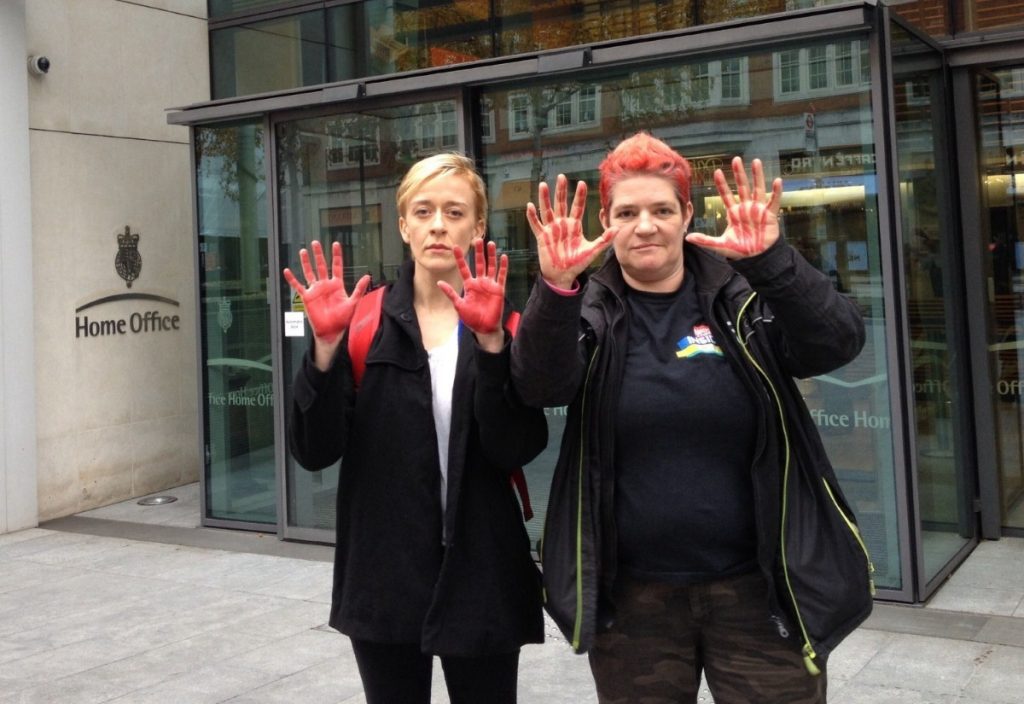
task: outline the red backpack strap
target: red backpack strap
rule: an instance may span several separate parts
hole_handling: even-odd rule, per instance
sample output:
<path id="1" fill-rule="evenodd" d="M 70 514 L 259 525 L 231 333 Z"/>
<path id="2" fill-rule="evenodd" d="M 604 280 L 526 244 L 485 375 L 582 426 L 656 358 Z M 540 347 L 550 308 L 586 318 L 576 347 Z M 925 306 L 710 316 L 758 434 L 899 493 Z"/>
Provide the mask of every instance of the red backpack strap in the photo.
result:
<path id="1" fill-rule="evenodd" d="M 375 334 L 379 326 L 384 292 L 386 288 L 382 286 L 366 293 L 357 304 L 348 330 L 347 339 L 348 351 L 350 356 L 355 387 L 359 387 L 365 371 L 367 354 Z"/>
<path id="2" fill-rule="evenodd" d="M 533 512 L 524 471 L 521 467 L 513 471 L 510 477 L 512 483 L 515 487 L 519 494 L 523 512 L 524 520 L 527 521 L 531 520 L 533 516 Z"/>
<path id="3" fill-rule="evenodd" d="M 512 311 L 507 318 L 505 322 L 505 328 L 513 338 L 515 336 L 521 317 L 520 313 L 516 311 Z"/>

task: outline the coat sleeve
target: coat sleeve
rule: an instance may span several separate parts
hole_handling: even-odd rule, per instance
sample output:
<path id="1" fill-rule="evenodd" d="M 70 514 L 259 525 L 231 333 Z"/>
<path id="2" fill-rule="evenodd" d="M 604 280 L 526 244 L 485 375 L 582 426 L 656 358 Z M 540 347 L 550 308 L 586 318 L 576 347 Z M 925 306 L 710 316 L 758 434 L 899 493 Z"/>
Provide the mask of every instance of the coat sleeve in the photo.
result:
<path id="1" fill-rule="evenodd" d="M 326 372 L 317 369 L 313 360 L 311 349 L 306 352 L 293 384 L 293 394 L 288 425 L 288 439 L 290 451 L 301 466 L 310 470 L 318 470 L 330 466 L 341 457 L 345 449 L 349 424 L 355 397 L 347 345 L 343 342 L 339 347 L 331 366 Z"/>
<path id="2" fill-rule="evenodd" d="M 522 316 L 517 333 L 511 345 L 511 373 L 512 383 L 523 402 L 536 408 L 566 406 L 575 398 L 584 374 L 580 327 L 583 294 L 565 295 L 557 293 L 538 276 Z"/>
<path id="3" fill-rule="evenodd" d="M 510 371 L 511 341 L 506 333 L 506 343 L 499 353 L 488 353 L 477 346 L 476 351 L 477 376 L 474 395 L 474 408 L 482 450 L 488 461 L 498 467 L 511 471 L 530 462 L 546 447 L 548 439 L 547 423 L 542 409 L 529 407 L 524 404 L 511 384 Z"/>
<path id="4" fill-rule="evenodd" d="M 804 378 L 829 372 L 850 362 L 860 353 L 865 341 L 865 330 L 862 315 L 856 303 L 847 296 L 836 291 L 830 279 L 810 264 L 792 247 L 781 240 L 758 256 L 732 261 L 733 268 L 746 279 L 763 300 L 771 314 L 770 328 L 773 341 L 785 370 L 793 377 Z"/>

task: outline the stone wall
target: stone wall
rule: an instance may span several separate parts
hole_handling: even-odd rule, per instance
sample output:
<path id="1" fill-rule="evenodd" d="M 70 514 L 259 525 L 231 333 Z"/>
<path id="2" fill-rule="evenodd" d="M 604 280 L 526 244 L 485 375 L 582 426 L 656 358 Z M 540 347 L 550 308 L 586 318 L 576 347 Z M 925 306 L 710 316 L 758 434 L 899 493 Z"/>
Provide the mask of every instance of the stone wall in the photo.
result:
<path id="1" fill-rule="evenodd" d="M 207 34 L 205 0 L 151 2 L 107 0 L 34 0 L 27 4 L 28 53 L 47 55 L 52 66 L 47 74 L 29 80 L 33 263 L 35 315 L 39 520 L 59 517 L 197 480 L 199 468 L 196 374 L 196 317 L 190 160 L 187 128 L 166 124 L 166 109 L 209 99 Z"/>

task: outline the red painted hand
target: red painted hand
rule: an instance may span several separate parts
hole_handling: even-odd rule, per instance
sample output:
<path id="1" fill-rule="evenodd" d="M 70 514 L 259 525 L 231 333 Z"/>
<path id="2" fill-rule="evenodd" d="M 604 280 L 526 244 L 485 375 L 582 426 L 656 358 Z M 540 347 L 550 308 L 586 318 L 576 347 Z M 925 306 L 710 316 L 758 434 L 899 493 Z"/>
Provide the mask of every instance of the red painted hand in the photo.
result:
<path id="1" fill-rule="evenodd" d="M 500 329 L 505 300 L 504 296 L 508 265 L 507 255 L 503 253 L 498 263 L 495 242 L 486 243 L 487 252 L 485 260 L 483 239 L 478 238 L 473 240 L 470 246 L 475 249 L 475 262 L 476 276 L 471 272 L 461 249 L 456 245 L 453 251 L 463 282 L 463 291 L 461 296 L 446 282 L 441 281 L 437 284 L 452 302 L 463 324 L 478 335 L 495 333 Z"/>
<path id="2" fill-rule="evenodd" d="M 556 181 L 555 199 L 551 202 L 548 184 L 541 182 L 538 188 L 539 213 L 533 202 L 527 205 L 527 218 L 538 244 L 538 256 L 541 273 L 546 281 L 562 288 L 571 288 L 577 278 L 603 250 L 609 246 L 618 232 L 618 228 L 609 228 L 595 241 L 588 241 L 583 234 L 583 222 L 588 186 L 582 181 L 578 182 L 571 209 L 568 204 L 568 179 L 560 173 Z"/>
<path id="3" fill-rule="evenodd" d="M 760 159 L 754 159 L 751 167 L 754 183 L 753 193 L 751 192 L 742 159 L 736 156 L 731 163 L 738 192 L 734 197 L 721 169 L 715 171 L 714 178 L 726 210 L 728 226 L 720 237 L 714 237 L 699 233 L 692 233 L 686 236 L 688 241 L 715 251 L 728 258 L 743 258 L 760 254 L 777 241 L 780 235 L 778 215 L 783 187 L 781 178 L 773 179 L 771 195 L 766 193 L 763 167 Z"/>
<path id="4" fill-rule="evenodd" d="M 352 318 L 356 304 L 365 292 L 370 282 L 370 275 L 364 275 L 357 283 L 351 295 L 347 293 L 342 276 L 343 272 L 342 257 L 340 244 L 336 242 L 332 244 L 332 269 L 329 277 L 320 241 L 313 240 L 312 246 L 316 268 L 316 274 L 310 263 L 309 255 L 306 249 L 300 249 L 300 259 L 307 286 L 300 283 L 288 267 L 283 270 L 283 277 L 302 299 L 306 313 L 315 337 L 327 344 L 333 344 L 347 328 Z"/>

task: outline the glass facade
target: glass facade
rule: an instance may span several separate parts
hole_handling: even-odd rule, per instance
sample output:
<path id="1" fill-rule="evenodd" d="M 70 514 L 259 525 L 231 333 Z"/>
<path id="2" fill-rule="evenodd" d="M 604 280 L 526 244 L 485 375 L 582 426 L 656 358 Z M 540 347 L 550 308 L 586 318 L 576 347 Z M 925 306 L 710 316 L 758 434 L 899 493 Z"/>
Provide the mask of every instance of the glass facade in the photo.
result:
<path id="1" fill-rule="evenodd" d="M 994 375 L 991 391 L 995 419 L 1001 524 L 1006 528 L 1024 530 L 1024 366 L 1024 207 L 1024 66 L 1017 65 L 976 73 L 974 82 L 978 104 L 979 125 L 978 150 L 981 173 L 980 233 L 988 255 L 984 263 L 988 284 L 990 335 L 987 341 Z"/>
<path id="2" fill-rule="evenodd" d="M 963 546 L 977 537 L 971 505 L 975 479 L 966 467 L 962 444 L 965 406 L 960 397 L 960 384 L 964 376 L 963 355 L 956 354 L 959 326 L 953 275 L 951 253 L 957 242 L 950 189 L 951 175 L 945 155 L 951 152 L 945 129 L 945 92 L 941 54 L 894 23 L 892 27 L 893 84 L 896 152 L 903 252 L 903 267 L 911 366 L 915 456 L 914 461 L 925 577 L 932 580 Z"/>
<path id="3" fill-rule="evenodd" d="M 462 149 L 461 132 L 454 99 L 427 100 L 411 105 L 326 115 L 279 122 L 276 126 L 276 152 L 280 251 L 283 264 L 300 272 L 299 250 L 318 238 L 328 252 L 332 241 L 342 244 L 346 282 L 351 292 L 355 282 L 368 272 L 377 283 L 392 280 L 407 254 L 397 228 L 396 189 L 409 166 L 416 160 L 438 151 Z M 307 472 L 288 455 L 285 464 L 286 494 L 286 535 L 315 537 L 315 531 L 333 530 L 339 463 L 319 472 Z M 282 349 L 286 406 L 290 405 L 290 385 L 309 344 L 309 337 L 288 337 Z M 281 295 L 291 311 L 302 311 L 302 301 L 281 278 Z M 333 532 L 319 536 L 331 539 Z"/>
<path id="4" fill-rule="evenodd" d="M 964 3 L 961 9 L 961 15 L 958 19 L 958 30 L 970 32 L 1013 27 L 1020 27 L 1024 18 L 1024 2 L 1020 0 L 971 0 Z"/>
<path id="5" fill-rule="evenodd" d="M 911 22 L 916 27 L 930 35 L 938 37 L 945 37 L 967 33 L 1018 28 L 1024 25 L 1024 0 L 959 0 L 953 3 L 946 0 L 911 0 L 907 2 L 899 2 L 897 8 L 900 16 Z"/>
<path id="6" fill-rule="evenodd" d="M 715 168 L 726 168 L 733 155 L 763 160 L 768 176 L 781 175 L 786 183 L 782 203 L 784 234 L 811 261 L 861 304 L 869 327 L 868 345 L 857 360 L 832 374 L 801 382 L 805 399 L 821 431 L 844 488 L 862 522 L 880 586 L 898 588 L 901 583 L 899 549 L 893 529 L 897 524 L 887 362 L 885 314 L 882 297 L 876 169 L 866 37 L 852 37 L 832 42 L 788 45 L 778 50 L 720 56 L 716 58 L 569 80 L 481 92 L 481 122 L 494 126 L 481 148 L 491 204 L 490 237 L 509 253 L 512 266 L 509 278 L 510 295 L 521 306 L 537 268 L 524 206 L 535 197 L 538 182 L 561 173 L 596 184 L 598 166 L 612 143 L 645 128 L 686 155 L 693 167 L 693 230 L 719 235 L 724 228 L 724 213 L 712 178 Z M 546 453 L 526 469 L 532 485 L 545 490 L 550 481 L 564 409 L 547 409 L 553 436 Z M 597 188 L 591 188 L 587 212 L 590 233 L 599 233 Z M 824 89 L 832 96 L 826 105 L 816 99 Z"/>
<path id="7" fill-rule="evenodd" d="M 245 527 L 275 524 L 286 539 L 331 541 L 338 466 L 310 474 L 296 464 L 283 445 L 284 413 L 290 402 L 290 384 L 309 339 L 284 337 L 273 327 L 302 304 L 271 267 L 298 267 L 298 250 L 314 239 L 342 243 L 349 285 L 367 271 L 378 282 L 390 279 L 407 254 L 395 230 L 394 190 L 409 164 L 428 153 L 452 149 L 471 152 L 481 165 L 491 206 L 488 235 L 511 258 L 507 292 L 516 307 L 524 305 L 537 270 L 535 244 L 523 212 L 539 185 L 561 173 L 596 184 L 598 163 L 616 141 L 643 128 L 687 155 L 694 169 L 692 229 L 714 234 L 723 229 L 723 213 L 711 175 L 736 155 L 763 160 L 767 175 L 783 177 L 782 223 L 785 237 L 863 310 L 868 338 L 860 357 L 836 372 L 797 382 L 865 536 L 882 598 L 923 601 L 986 530 L 985 481 L 997 485 L 1000 530 L 1024 534 L 1024 442 L 1019 331 L 1024 325 L 1024 215 L 1018 205 L 1024 159 L 1024 50 L 968 68 L 977 129 L 979 203 L 962 201 L 964 179 L 951 156 L 964 148 L 945 49 L 922 38 L 1011 29 L 1024 25 L 1024 3 L 914 1 L 887 8 L 809 0 L 555 1 L 543 4 L 506 0 L 448 2 L 211 0 L 210 31 L 214 98 L 292 90 L 280 109 L 266 108 L 260 121 L 196 120 L 195 139 L 203 381 L 205 521 Z M 549 448 L 526 468 L 536 516 L 526 529 L 539 539 L 566 409 L 549 408 Z M 986 307 L 985 345 L 968 349 L 966 300 L 981 286 Z M 338 103 L 325 104 L 314 88 L 305 108 L 298 88 L 376 77 Z M 787 32 L 799 18 L 836 17 L 847 7 L 864 7 L 862 19 L 839 31 L 825 18 L 819 30 Z M 995 429 L 980 428 L 972 410 L 988 395 Z M 975 283 L 964 259 L 976 245 L 985 281 Z M 539 70 L 503 73 L 518 57 L 536 57 Z M 599 232 L 597 190 L 591 190 L 588 232 Z M 769 28 L 756 43 L 747 34 Z"/>
<path id="8" fill-rule="evenodd" d="M 208 17 L 214 19 L 241 13 L 253 13 L 281 8 L 297 4 L 292 0 L 248 0 L 208 0 Z"/>
<path id="9" fill-rule="evenodd" d="M 265 0 L 224 0 L 210 2 L 210 18 L 221 21 L 210 31 L 214 99 L 316 85 L 323 83 L 406 72 L 632 37 L 808 7 L 835 4 L 832 0 L 563 0 L 540 3 L 523 0 L 458 0 L 447 2 L 396 2 L 392 0 L 368 0 L 344 3 L 272 2 Z M 297 14 L 281 14 L 291 6 Z M 242 12 L 241 19 L 230 18 Z"/>
<path id="10" fill-rule="evenodd" d="M 317 11 L 234 26 L 213 31 L 210 36 L 211 56 L 211 86 L 214 99 L 286 89 L 298 86 L 313 85 L 327 81 L 325 27 L 322 13 Z"/>
<path id="11" fill-rule="evenodd" d="M 396 2 L 392 0 L 208 0 L 214 99 L 436 67 L 612 40 L 638 37 L 671 30 L 838 4 L 843 0 L 553 0 L 544 4 L 522 0 L 451 0 L 439 2 Z M 942 37 L 1019 28 L 1024 24 L 1024 0 L 911 0 L 894 4 L 902 17 L 930 36 Z"/>
<path id="12" fill-rule="evenodd" d="M 268 209 L 264 157 L 265 136 L 261 123 L 244 122 L 196 129 L 194 135 L 197 196 L 199 282 L 203 415 L 205 515 L 206 520 L 264 524 L 276 523 L 276 482 L 271 330 L 268 291 Z"/>

